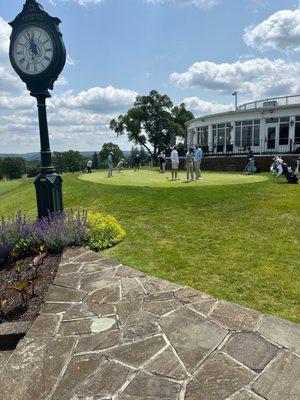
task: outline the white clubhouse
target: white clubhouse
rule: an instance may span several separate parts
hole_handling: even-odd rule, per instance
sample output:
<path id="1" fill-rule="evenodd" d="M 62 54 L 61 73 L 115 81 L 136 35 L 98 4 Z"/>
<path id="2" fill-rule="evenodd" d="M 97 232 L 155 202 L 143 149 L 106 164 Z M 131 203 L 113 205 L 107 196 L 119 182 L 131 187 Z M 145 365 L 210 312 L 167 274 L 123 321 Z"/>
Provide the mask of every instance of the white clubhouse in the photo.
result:
<path id="1" fill-rule="evenodd" d="M 189 146 L 193 146 L 198 143 L 202 146 L 203 151 L 206 155 L 239 154 L 246 152 L 246 147 L 250 146 L 256 154 L 282 153 L 292 153 L 300 150 L 300 95 L 265 99 L 244 104 L 238 107 L 233 111 L 203 116 L 192 120 L 187 123 L 187 127 L 188 137 L 187 142 Z"/>

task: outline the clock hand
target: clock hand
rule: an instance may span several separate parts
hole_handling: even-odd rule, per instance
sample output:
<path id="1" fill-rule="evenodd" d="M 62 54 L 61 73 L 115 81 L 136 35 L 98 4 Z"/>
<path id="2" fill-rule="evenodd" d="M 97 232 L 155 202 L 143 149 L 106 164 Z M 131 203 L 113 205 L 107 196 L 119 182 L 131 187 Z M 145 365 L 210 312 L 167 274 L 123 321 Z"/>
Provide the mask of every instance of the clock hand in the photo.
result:
<path id="1" fill-rule="evenodd" d="M 33 38 L 28 34 L 28 39 L 30 47 L 31 50 L 34 55 L 38 55 L 37 46 L 34 42 Z"/>

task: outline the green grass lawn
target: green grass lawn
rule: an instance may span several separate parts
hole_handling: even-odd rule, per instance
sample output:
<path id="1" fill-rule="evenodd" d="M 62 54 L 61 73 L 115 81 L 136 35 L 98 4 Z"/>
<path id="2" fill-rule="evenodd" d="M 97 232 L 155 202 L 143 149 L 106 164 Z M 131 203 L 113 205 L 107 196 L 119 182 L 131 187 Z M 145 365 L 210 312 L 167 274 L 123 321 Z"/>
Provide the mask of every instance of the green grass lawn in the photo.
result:
<path id="1" fill-rule="evenodd" d="M 155 276 L 199 289 L 216 297 L 295 321 L 300 322 L 300 250 L 300 185 L 274 184 L 274 178 L 266 174 L 251 176 L 222 173 L 205 173 L 203 182 L 184 183 L 183 172 L 180 181 L 172 182 L 169 178 L 170 173 L 160 174 L 154 171 L 125 171 L 108 180 L 104 171 L 87 175 L 70 174 L 63 175 L 65 208 L 86 208 L 113 214 L 127 231 L 126 239 L 119 245 L 105 252 L 108 256 L 116 258 L 121 262 Z M 21 209 L 31 216 L 35 216 L 35 196 L 32 180 L 25 179 L 17 182 L 0 182 L 0 215 L 8 215 Z"/>

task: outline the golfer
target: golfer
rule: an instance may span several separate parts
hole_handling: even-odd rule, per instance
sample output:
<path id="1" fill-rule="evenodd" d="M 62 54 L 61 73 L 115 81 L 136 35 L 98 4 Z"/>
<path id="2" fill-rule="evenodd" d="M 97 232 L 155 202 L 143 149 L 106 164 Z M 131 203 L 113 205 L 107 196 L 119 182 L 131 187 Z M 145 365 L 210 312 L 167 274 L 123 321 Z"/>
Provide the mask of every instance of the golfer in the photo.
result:
<path id="1" fill-rule="evenodd" d="M 191 181 L 189 180 L 194 180 L 194 152 L 192 147 L 191 146 L 186 154 L 186 166 L 187 182 Z"/>
<path id="2" fill-rule="evenodd" d="M 200 168 L 203 154 L 202 151 L 202 150 L 198 143 L 195 147 L 196 148 L 195 153 L 194 159 L 195 171 L 195 180 L 197 181 L 202 180 L 201 174 L 201 170 Z"/>
<path id="3" fill-rule="evenodd" d="M 149 150 L 148 155 L 148 169 L 151 170 L 153 169 L 153 156 L 151 152 Z"/>
<path id="4" fill-rule="evenodd" d="M 137 171 L 135 170 L 140 170 L 141 164 L 141 158 L 139 153 L 137 153 L 135 157 L 134 164 L 135 162 L 135 166 L 134 170 Z"/>
<path id="5" fill-rule="evenodd" d="M 118 162 L 117 167 L 117 169 L 119 173 L 124 169 L 125 160 L 123 159 L 122 159 Z"/>
<path id="6" fill-rule="evenodd" d="M 113 175 L 113 154 L 114 153 L 110 152 L 107 159 L 108 167 L 108 177 L 112 177 Z"/>
<path id="7" fill-rule="evenodd" d="M 166 161 L 166 156 L 164 151 L 162 151 L 159 155 L 160 168 L 160 172 L 163 173 L 165 173 Z"/>
<path id="8" fill-rule="evenodd" d="M 175 145 L 171 153 L 171 157 L 172 171 L 172 180 L 179 180 L 178 172 L 179 162 L 179 158 L 177 148 Z"/>
<path id="9" fill-rule="evenodd" d="M 90 173 L 92 172 L 92 161 L 90 160 L 88 161 L 87 162 L 87 172 Z"/>

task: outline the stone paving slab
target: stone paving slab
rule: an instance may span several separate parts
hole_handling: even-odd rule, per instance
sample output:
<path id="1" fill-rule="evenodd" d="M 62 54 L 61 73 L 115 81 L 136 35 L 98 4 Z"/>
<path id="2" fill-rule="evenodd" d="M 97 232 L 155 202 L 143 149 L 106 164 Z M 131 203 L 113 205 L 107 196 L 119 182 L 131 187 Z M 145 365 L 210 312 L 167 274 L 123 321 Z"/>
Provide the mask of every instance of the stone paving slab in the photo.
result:
<path id="1" fill-rule="evenodd" d="M 241 392 L 235 394 L 228 399 L 226 400 L 263 400 L 263 398 L 255 394 L 254 392 L 246 390 L 242 390 Z"/>
<path id="2" fill-rule="evenodd" d="M 264 315 L 261 320 L 258 330 L 261 333 L 272 340 L 279 343 L 284 347 L 288 348 L 300 354 L 300 324 L 296 324 L 292 322 L 287 321 L 271 316 Z"/>
<path id="3" fill-rule="evenodd" d="M 256 311 L 245 308 L 240 306 L 236 304 L 225 301 L 218 301 L 212 311 L 209 315 L 211 319 L 227 327 L 232 330 L 241 331 L 245 331 L 254 330 L 259 321 L 261 315 Z"/>
<path id="4" fill-rule="evenodd" d="M 279 356 L 271 365 L 270 367 L 266 369 L 255 383 L 253 387 L 253 390 L 267 400 L 298 400 L 300 397 L 300 357 L 290 353 L 284 353 Z"/>
<path id="5" fill-rule="evenodd" d="M 33 335 L 48 336 L 55 336 L 59 327 L 61 317 L 58 315 L 45 314 L 41 314 L 37 320 L 35 322 L 28 332 L 29 336 Z"/>
<path id="6" fill-rule="evenodd" d="M 142 373 L 139 373 L 120 395 L 117 399 L 124 400 L 149 399 L 154 400 L 179 400 L 181 388 L 180 384 L 155 376 Z"/>
<path id="7" fill-rule="evenodd" d="M 228 331 L 201 317 L 192 311 L 182 307 L 167 316 L 163 317 L 160 322 L 160 326 L 189 372 L 194 372 L 200 362 L 222 342 L 228 333 Z"/>
<path id="8" fill-rule="evenodd" d="M 151 277 L 83 247 L 64 251 L 54 284 L 50 287 L 40 315 L 36 320 L 25 338 L 18 343 L 17 349 L 0 358 L 0 400 L 300 400 L 300 325 L 262 314 L 235 304 L 215 299 L 204 293 Z"/>
<path id="9" fill-rule="evenodd" d="M 63 336 L 74 335 L 79 335 L 91 333 L 97 333 L 102 332 L 108 330 L 112 330 L 116 328 L 117 324 L 116 319 L 112 317 L 104 317 L 102 318 L 97 317 L 93 318 L 83 319 L 68 321 L 62 321 L 59 328 L 58 334 Z"/>
<path id="10" fill-rule="evenodd" d="M 85 381 L 99 369 L 104 367 L 107 363 L 107 359 L 99 354 L 86 354 L 82 355 L 78 355 L 73 357 L 67 367 L 62 378 L 61 383 L 57 388 L 53 394 L 52 399 L 62 400 L 65 399 L 70 399 L 72 395 L 76 392 L 76 389 L 80 390 L 81 385 L 83 385 Z"/>
<path id="11" fill-rule="evenodd" d="M 41 399 L 47 399 L 51 393 L 65 365 L 68 361 L 75 343 L 76 339 L 69 337 L 45 338 L 39 337 L 22 340 L 14 351 L 6 365 L 0 372 L 1 400 L 14 400 L 21 399 L 26 400 Z"/>
<path id="12" fill-rule="evenodd" d="M 169 347 L 161 353 L 149 363 L 145 366 L 145 370 L 154 375 L 159 375 L 171 378 L 178 380 L 186 380 L 189 376 L 181 362 L 181 361 L 174 351 Z"/>
<path id="13" fill-rule="evenodd" d="M 20 322 L 14 322 L 4 323 L 0 324 L 0 337 L 3 335 L 10 335 L 14 334 L 14 335 L 26 333 L 30 328 L 32 325 L 32 321 L 22 321 Z"/>
<path id="14" fill-rule="evenodd" d="M 0 351 L 0 370 L 5 366 L 11 355 L 13 351 L 11 350 L 7 350 L 5 351 Z"/>
<path id="15" fill-rule="evenodd" d="M 222 349 L 225 352 L 233 358 L 254 371 L 258 372 L 262 371 L 269 362 L 277 355 L 280 350 L 275 346 L 266 340 L 255 333 L 247 332 L 241 333 L 236 333 L 231 336 Z"/>
<path id="16" fill-rule="evenodd" d="M 223 353 L 218 351 L 212 354 L 205 362 L 199 370 L 194 376 L 194 378 L 187 386 L 185 399 L 188 400 L 195 400 L 193 399 L 202 400 L 224 400 L 251 382 L 256 375 L 252 372 Z"/>

